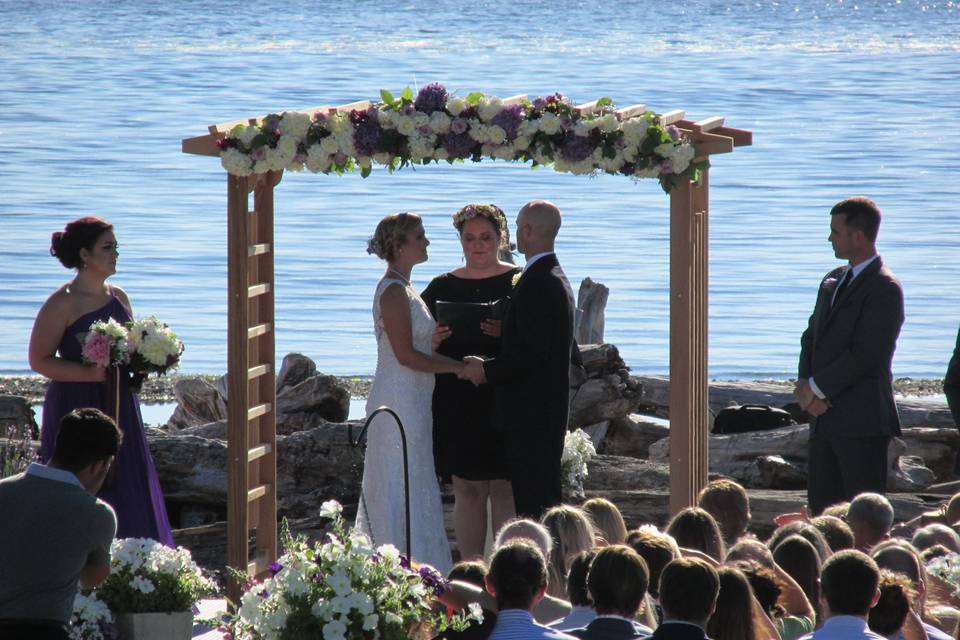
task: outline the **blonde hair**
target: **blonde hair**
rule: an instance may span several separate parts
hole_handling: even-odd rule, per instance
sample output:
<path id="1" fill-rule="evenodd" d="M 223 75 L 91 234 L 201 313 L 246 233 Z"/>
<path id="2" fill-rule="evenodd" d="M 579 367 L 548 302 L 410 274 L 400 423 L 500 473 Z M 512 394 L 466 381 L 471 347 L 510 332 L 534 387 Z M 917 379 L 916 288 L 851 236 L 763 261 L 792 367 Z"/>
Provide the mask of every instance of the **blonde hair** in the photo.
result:
<path id="1" fill-rule="evenodd" d="M 549 531 L 552 541 L 552 547 L 548 566 L 550 595 L 562 598 L 566 598 L 566 577 L 570 563 L 580 552 L 593 548 L 595 544 L 595 530 L 588 516 L 580 508 L 569 505 L 559 505 L 548 510 L 541 518 L 541 522 Z"/>
<path id="2" fill-rule="evenodd" d="M 385 216 L 378 224 L 373 236 L 368 240 L 367 252 L 376 255 L 380 258 L 389 262 L 395 261 L 397 255 L 397 250 L 405 244 L 409 239 L 408 235 L 422 225 L 422 220 L 419 215 L 409 212 L 400 212 Z"/>
<path id="3" fill-rule="evenodd" d="M 595 527 L 597 531 L 608 545 L 624 544 L 627 536 L 627 529 L 622 514 L 615 504 L 604 498 L 597 497 L 587 500 L 581 507 Z"/>

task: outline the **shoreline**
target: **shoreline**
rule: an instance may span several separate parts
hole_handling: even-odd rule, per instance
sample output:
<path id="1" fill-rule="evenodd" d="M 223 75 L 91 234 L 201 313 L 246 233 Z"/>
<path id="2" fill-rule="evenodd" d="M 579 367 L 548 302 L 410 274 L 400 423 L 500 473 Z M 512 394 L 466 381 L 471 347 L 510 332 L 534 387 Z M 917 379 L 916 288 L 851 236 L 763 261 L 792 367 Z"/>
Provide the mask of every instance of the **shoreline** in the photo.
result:
<path id="1" fill-rule="evenodd" d="M 176 375 L 149 378 L 144 384 L 140 399 L 143 404 L 164 404 L 176 402 L 172 387 L 178 380 L 188 378 L 201 378 L 215 385 L 220 376 L 213 374 L 174 374 Z M 40 375 L 29 376 L 0 376 L 0 395 L 12 395 L 24 397 L 32 404 L 42 403 L 48 381 Z M 893 379 L 894 393 L 903 396 L 929 396 L 942 394 L 942 379 L 917 379 L 905 377 Z M 351 398 L 356 399 L 366 398 L 372 381 L 371 376 L 334 376 L 349 389 Z M 723 380 L 734 382 L 759 382 L 780 385 L 786 388 L 792 387 L 794 379 L 730 380 Z"/>

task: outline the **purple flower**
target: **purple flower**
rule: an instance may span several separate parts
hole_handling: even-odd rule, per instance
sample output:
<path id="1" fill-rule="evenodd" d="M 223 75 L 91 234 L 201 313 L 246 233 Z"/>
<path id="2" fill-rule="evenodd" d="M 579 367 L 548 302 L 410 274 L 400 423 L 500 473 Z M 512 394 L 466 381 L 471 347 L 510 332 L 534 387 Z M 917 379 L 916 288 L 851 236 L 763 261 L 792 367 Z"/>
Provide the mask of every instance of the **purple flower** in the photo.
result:
<path id="1" fill-rule="evenodd" d="M 406 116 L 411 116 L 415 115 L 416 111 L 416 107 L 412 103 L 408 103 L 401 109 L 401 113 Z"/>
<path id="2" fill-rule="evenodd" d="M 507 139 L 512 141 L 516 138 L 518 128 L 524 117 L 524 110 L 522 104 L 506 105 L 491 121 L 491 124 L 499 126 L 504 129 Z"/>
<path id="3" fill-rule="evenodd" d="M 269 572 L 270 570 L 271 576 L 275 576 L 283 569 L 283 565 L 278 562 L 274 561 L 268 567 Z"/>
<path id="4" fill-rule="evenodd" d="M 265 133 L 271 134 L 278 133 L 280 120 L 280 116 L 276 114 L 269 114 L 264 119 L 261 128 Z"/>
<path id="5" fill-rule="evenodd" d="M 579 162 L 585 160 L 591 156 L 595 148 L 595 144 L 590 137 L 578 136 L 571 131 L 566 133 L 561 152 L 561 156 L 566 160 L 570 162 Z"/>
<path id="6" fill-rule="evenodd" d="M 450 129 L 451 132 L 457 135 L 463 134 L 467 131 L 469 126 L 467 120 L 461 117 L 457 117 L 451 122 Z"/>
<path id="7" fill-rule="evenodd" d="M 545 108 L 548 102 L 542 97 L 536 97 L 532 103 L 533 108 L 537 110 L 541 110 Z"/>
<path id="8" fill-rule="evenodd" d="M 440 574 L 430 567 L 424 566 L 419 569 L 419 575 L 424 585 L 432 589 L 434 595 L 439 596 L 445 591 L 445 582 L 443 578 Z"/>
<path id="9" fill-rule="evenodd" d="M 261 591 L 258 594 L 261 598 L 266 599 L 269 597 L 269 591 L 265 589 Z"/>
<path id="10" fill-rule="evenodd" d="M 474 147 L 477 143 L 466 133 L 457 134 L 452 131 L 445 135 L 443 142 L 444 147 L 451 158 L 465 158 L 472 155 Z"/>
<path id="11" fill-rule="evenodd" d="M 671 160 L 665 159 L 660 165 L 661 174 L 670 174 L 674 172 L 673 168 L 673 164 Z"/>
<path id="12" fill-rule="evenodd" d="M 636 171 L 637 168 L 635 164 L 627 162 L 625 162 L 620 169 L 620 173 L 627 176 L 633 175 Z"/>
<path id="13" fill-rule="evenodd" d="M 666 127 L 667 134 L 668 133 L 673 141 L 676 141 L 680 139 L 680 132 L 678 128 L 674 125 L 670 125 Z"/>
<path id="14" fill-rule="evenodd" d="M 406 569 L 410 569 L 411 567 L 409 559 L 406 556 L 400 555 L 399 560 L 399 562 L 402 568 Z"/>
<path id="15" fill-rule="evenodd" d="M 432 83 L 426 85 L 420 89 L 414 103 L 415 109 L 420 111 L 429 115 L 436 111 L 440 111 L 444 110 L 448 98 L 448 94 L 444 86 L 438 83 Z"/>
<path id="16" fill-rule="evenodd" d="M 420 127 L 419 127 L 418 131 L 424 136 L 428 136 L 432 134 L 433 132 L 430 126 L 429 125 L 425 125 Z"/>
<path id="17" fill-rule="evenodd" d="M 381 129 L 380 125 L 376 122 L 370 119 L 365 119 L 355 125 L 354 136 L 354 143 L 359 155 L 371 156 L 377 153 L 380 139 Z"/>
<path id="18" fill-rule="evenodd" d="M 257 161 L 263 160 L 266 156 L 266 151 L 265 147 L 261 146 L 254 150 L 251 155 L 254 160 Z"/>
<path id="19" fill-rule="evenodd" d="M 313 117 L 314 122 L 325 123 L 328 119 L 328 115 L 321 112 L 316 112 Z"/>

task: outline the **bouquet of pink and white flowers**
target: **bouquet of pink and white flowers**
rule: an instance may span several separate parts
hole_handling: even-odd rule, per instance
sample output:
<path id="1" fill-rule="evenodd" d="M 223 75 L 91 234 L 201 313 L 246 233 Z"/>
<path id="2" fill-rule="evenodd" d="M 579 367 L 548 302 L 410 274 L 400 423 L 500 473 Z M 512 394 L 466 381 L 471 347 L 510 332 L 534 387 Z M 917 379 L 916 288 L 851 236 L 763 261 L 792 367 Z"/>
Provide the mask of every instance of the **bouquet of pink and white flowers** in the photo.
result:
<path id="1" fill-rule="evenodd" d="M 83 361 L 104 367 L 118 366 L 129 362 L 130 358 L 127 328 L 112 318 L 106 321 L 100 320 L 95 322 L 89 327 L 88 332 L 78 335 L 82 346 L 81 353 Z"/>

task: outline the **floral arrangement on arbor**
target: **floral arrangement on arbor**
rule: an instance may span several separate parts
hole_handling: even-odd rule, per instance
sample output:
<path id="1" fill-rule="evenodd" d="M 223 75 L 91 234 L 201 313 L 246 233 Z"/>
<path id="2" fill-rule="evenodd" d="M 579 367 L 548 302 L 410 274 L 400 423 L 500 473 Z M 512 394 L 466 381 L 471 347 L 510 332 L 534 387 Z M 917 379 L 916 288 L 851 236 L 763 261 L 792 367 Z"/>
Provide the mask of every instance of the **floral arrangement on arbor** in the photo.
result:
<path id="1" fill-rule="evenodd" d="M 86 595 L 78 592 L 74 600 L 73 610 L 69 625 L 69 640 L 112 640 L 116 638 L 116 631 L 113 625 L 113 616 L 108 606 L 98 599 L 95 592 Z"/>
<path id="2" fill-rule="evenodd" d="M 300 638 L 321 638 L 325 640 L 368 640 L 372 638 L 399 640 L 408 638 L 408 631 L 419 624 L 433 625 L 435 631 L 464 629 L 473 621 L 483 619 L 478 607 L 447 619 L 445 612 L 437 613 L 430 608 L 431 598 L 443 592 L 444 578 L 432 568 L 424 566 L 417 569 L 391 545 L 383 545 L 374 549 L 366 536 L 354 530 L 346 531 L 340 504 L 331 499 L 322 505 L 320 515 L 332 521 L 326 540 L 311 546 L 304 537 L 292 537 L 285 522 L 282 532 L 284 553 L 270 568 L 271 576 L 262 582 L 249 584 L 243 594 L 237 614 L 227 625 L 234 637 L 244 640 Z"/>
<path id="3" fill-rule="evenodd" d="M 476 92 L 460 97 L 449 94 L 444 85 L 433 83 L 422 87 L 416 95 L 407 86 L 398 98 L 382 89 L 380 101 L 363 110 L 308 113 L 288 112 L 267 115 L 259 124 L 239 124 L 218 142 L 222 165 L 230 174 L 242 176 L 274 170 L 303 171 L 341 174 L 359 169 L 365 178 L 376 163 L 392 170 L 409 165 L 489 159 L 516 160 L 580 175 L 603 173 L 658 179 L 666 192 L 683 175 L 696 179 L 705 162 L 692 163 L 696 151 L 675 126 L 662 126 L 659 116 L 650 111 L 626 117 L 617 112 L 610 98 L 601 98 L 590 112 L 582 112 L 560 94 L 506 104 L 502 99 Z"/>
<path id="4" fill-rule="evenodd" d="M 588 474 L 587 462 L 596 455 L 596 450 L 587 433 L 578 428 L 574 431 L 568 431 L 565 436 L 561 462 L 561 477 L 564 489 L 576 495 L 581 495 L 583 491 L 583 482 Z"/>
<path id="5" fill-rule="evenodd" d="M 128 613 L 173 612 L 189 611 L 200 598 L 216 592 L 216 585 L 203 574 L 192 558 L 190 551 L 182 547 L 169 548 L 154 540 L 145 538 L 126 538 L 113 541 L 111 548 L 111 560 L 110 573 L 106 579 L 96 590 L 97 597 L 113 614 Z"/>

